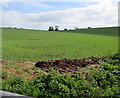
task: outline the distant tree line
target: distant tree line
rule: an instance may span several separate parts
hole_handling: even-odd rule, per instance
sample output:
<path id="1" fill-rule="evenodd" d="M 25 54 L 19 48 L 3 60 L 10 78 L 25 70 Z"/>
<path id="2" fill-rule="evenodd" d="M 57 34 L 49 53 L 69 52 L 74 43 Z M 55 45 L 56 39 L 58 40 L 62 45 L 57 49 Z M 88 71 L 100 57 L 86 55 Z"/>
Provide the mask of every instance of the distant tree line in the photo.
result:
<path id="1" fill-rule="evenodd" d="M 58 30 L 59 26 L 55 26 L 55 28 L 52 26 L 50 26 L 48 30 L 51 31 L 58 31 L 59 29 Z"/>
<path id="2" fill-rule="evenodd" d="M 50 25 L 48 31 L 58 31 L 59 30 L 59 26 L 56 25 L 55 27 L 51 26 Z M 69 29 L 65 28 L 64 31 L 67 31 Z"/>
<path id="3" fill-rule="evenodd" d="M 51 26 L 49 26 L 48 31 L 59 31 L 59 26 L 56 25 L 55 27 Z M 88 29 L 91 29 L 91 27 L 83 28 L 74 27 L 74 29 L 70 29 L 64 28 L 64 31 L 73 30 Z M 20 27 L 6 27 L 9 28 L 20 29 L 24 29 L 26 28 Z M 33 28 L 32 30 L 34 30 Z"/>

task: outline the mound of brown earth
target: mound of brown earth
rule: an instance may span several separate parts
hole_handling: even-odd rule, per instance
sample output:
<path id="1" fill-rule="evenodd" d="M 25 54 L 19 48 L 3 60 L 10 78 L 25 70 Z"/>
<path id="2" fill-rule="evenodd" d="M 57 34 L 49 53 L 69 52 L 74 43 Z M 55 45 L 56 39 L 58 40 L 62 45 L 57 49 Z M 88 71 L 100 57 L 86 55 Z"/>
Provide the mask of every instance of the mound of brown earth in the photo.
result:
<path id="1" fill-rule="evenodd" d="M 48 69 L 52 66 L 56 67 L 60 72 L 70 72 L 77 71 L 79 68 L 84 67 L 88 65 L 95 64 L 99 64 L 99 62 L 98 61 L 103 59 L 104 58 L 96 57 L 88 57 L 90 58 L 82 59 L 74 59 L 70 60 L 66 59 L 53 60 L 43 61 L 37 62 L 35 65 L 36 67 L 40 67 L 42 70 L 47 69 Z"/>

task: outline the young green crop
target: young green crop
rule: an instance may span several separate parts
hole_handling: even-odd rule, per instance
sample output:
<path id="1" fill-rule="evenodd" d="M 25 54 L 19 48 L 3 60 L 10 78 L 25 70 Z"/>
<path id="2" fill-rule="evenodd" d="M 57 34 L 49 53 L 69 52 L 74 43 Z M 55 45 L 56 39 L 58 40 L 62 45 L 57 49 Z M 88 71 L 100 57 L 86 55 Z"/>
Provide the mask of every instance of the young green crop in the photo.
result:
<path id="1" fill-rule="evenodd" d="M 70 31 L 58 32 L 54 31 L 45 31 L 33 30 L 13 29 L 7 28 L 3 28 L 2 33 L 2 51 L 3 58 L 4 60 L 21 61 L 36 61 L 43 60 L 60 59 L 64 58 L 71 59 L 75 59 L 84 58 L 90 56 L 105 56 L 113 54 L 117 52 L 118 45 L 118 41 L 117 32 L 116 33 L 117 28 L 113 28 L 113 29 L 111 32 L 111 28 L 109 31 L 109 28 L 97 30 L 92 29 L 91 31 L 87 29 L 86 30 Z M 94 31 L 94 32 L 98 34 L 93 34 L 90 32 Z M 107 32 L 107 36 L 103 34 Z M 115 32 L 113 32 L 114 29 Z"/>
<path id="2" fill-rule="evenodd" d="M 119 28 L 107 28 L 95 29 L 91 29 L 72 31 L 49 31 L 29 30 L 17 29 L 3 28 L 2 38 L 2 50 L 3 60 L 8 60 L 3 67 L 2 84 L 3 82 L 2 90 L 20 94 L 28 96 L 39 97 L 52 97 L 59 98 L 61 97 L 74 98 L 92 96 L 97 97 L 101 96 L 116 97 L 120 97 L 120 80 L 119 53 L 117 53 L 118 49 L 118 38 L 117 33 L 118 35 L 117 29 Z M 31 77 L 31 72 L 29 76 L 28 70 L 38 70 L 37 68 L 33 67 L 27 68 L 27 65 L 25 69 L 22 65 L 16 65 L 19 63 L 14 63 L 16 62 L 25 61 L 37 61 L 42 60 L 59 59 L 64 58 L 71 59 L 84 58 L 90 56 L 108 56 L 106 55 L 111 55 L 113 56 L 105 57 L 104 62 L 100 60 L 100 64 L 83 68 L 82 68 L 77 72 L 71 73 L 70 76 L 66 74 L 58 74 L 58 73 L 54 71 L 50 71 L 50 74 L 45 74 L 41 69 L 37 76 L 35 77 L 34 75 L 34 79 L 31 80 L 27 79 L 22 78 L 25 77 Z M 15 71 L 15 74 L 10 74 L 9 71 Z M 15 61 L 13 64 L 12 61 Z M 96 68 L 93 66 L 97 66 Z M 20 76 L 18 75 L 22 75 L 22 77 Z M 12 68 L 13 70 L 10 69 Z"/>

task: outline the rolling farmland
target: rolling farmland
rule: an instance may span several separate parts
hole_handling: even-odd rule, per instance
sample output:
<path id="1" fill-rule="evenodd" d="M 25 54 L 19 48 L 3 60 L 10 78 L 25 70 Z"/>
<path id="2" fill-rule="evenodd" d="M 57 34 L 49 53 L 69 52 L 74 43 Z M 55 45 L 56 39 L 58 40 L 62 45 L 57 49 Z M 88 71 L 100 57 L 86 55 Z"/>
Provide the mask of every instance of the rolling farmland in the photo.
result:
<path id="1" fill-rule="evenodd" d="M 55 32 L 56 31 L 45 31 L 29 30 L 15 29 L 5 28 L 2 30 L 3 34 L 2 36 L 3 40 L 2 46 L 3 54 L 3 59 L 13 61 L 33 61 L 46 60 L 63 59 L 61 58 L 74 59 L 83 58 L 91 56 L 97 57 L 98 56 L 107 56 L 116 53 L 118 50 L 118 38 L 117 34 L 118 34 L 117 28 L 113 27 L 115 28 L 111 28 L 91 29 L 89 31 L 89 29 L 73 31 Z"/>
<path id="2" fill-rule="evenodd" d="M 107 28 L 95 28 L 75 30 L 63 31 L 52 31 L 30 30 L 23 29 L 7 28 L 2 28 L 2 59 L 0 63 L 2 63 L 2 90 L 27 96 L 35 97 L 40 98 L 62 98 L 60 97 L 69 98 L 90 97 L 94 96 L 98 97 L 101 96 L 116 97 L 120 97 L 120 83 L 119 85 L 120 77 L 120 54 L 118 51 L 118 27 L 109 27 Z"/>

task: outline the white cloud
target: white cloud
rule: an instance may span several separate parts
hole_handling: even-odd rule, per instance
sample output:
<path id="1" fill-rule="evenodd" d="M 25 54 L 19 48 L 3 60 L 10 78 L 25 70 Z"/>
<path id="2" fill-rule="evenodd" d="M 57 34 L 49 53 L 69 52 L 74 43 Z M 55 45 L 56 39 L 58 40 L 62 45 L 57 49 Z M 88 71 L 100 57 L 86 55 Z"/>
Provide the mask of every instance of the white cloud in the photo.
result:
<path id="1" fill-rule="evenodd" d="M 78 8 L 69 9 L 62 11 L 47 12 L 43 13 L 33 14 L 32 13 L 26 14 L 22 14 L 18 12 L 14 11 L 4 11 L 3 14 L 3 26 L 22 27 L 26 28 L 43 29 L 49 29 L 47 28 L 51 25 L 59 25 L 61 28 L 62 29 L 66 27 L 66 28 L 83 27 L 87 27 L 89 26 L 94 27 L 111 26 L 117 26 L 117 24 L 118 18 L 117 20 L 118 13 L 117 9 L 118 10 L 117 6 L 113 6 L 113 5 L 112 1 L 108 0 L 100 1 L 96 0 L 92 0 L 92 1 L 96 1 L 99 3 L 91 5 L 90 5 L 86 7 Z"/>

